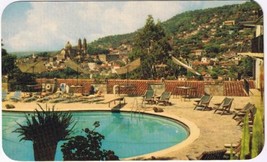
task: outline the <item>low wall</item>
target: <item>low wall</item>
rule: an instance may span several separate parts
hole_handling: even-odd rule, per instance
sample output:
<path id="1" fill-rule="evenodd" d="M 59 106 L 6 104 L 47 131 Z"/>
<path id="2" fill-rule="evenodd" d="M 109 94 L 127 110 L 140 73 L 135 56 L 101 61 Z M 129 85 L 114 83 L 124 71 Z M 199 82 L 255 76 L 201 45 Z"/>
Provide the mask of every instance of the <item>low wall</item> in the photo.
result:
<path id="1" fill-rule="evenodd" d="M 214 96 L 222 96 L 224 95 L 224 91 L 223 88 L 224 90 L 224 85 L 222 84 L 216 84 L 218 85 L 212 84 L 206 84 L 204 90 L 206 93 L 211 94 Z"/>
<path id="2" fill-rule="evenodd" d="M 247 96 L 243 89 L 243 81 L 226 81 L 221 84 L 211 84 L 207 82 L 201 81 L 185 81 L 169 80 L 165 80 L 164 83 L 160 80 L 130 80 L 114 79 L 110 79 L 103 81 L 99 83 L 94 80 L 90 79 L 57 79 L 57 84 L 64 83 L 70 86 L 73 85 L 79 85 L 83 87 L 76 90 L 77 93 L 84 93 L 89 92 L 90 86 L 92 85 L 100 89 L 105 93 L 111 94 L 114 93 L 115 88 L 119 89 L 119 93 L 124 94 L 129 94 L 135 96 L 139 96 L 144 94 L 147 89 L 149 89 L 150 85 L 157 84 L 165 84 L 165 90 L 173 93 L 171 95 L 181 95 L 184 93 L 183 89 L 176 88 L 180 86 L 194 87 L 194 89 L 187 92 L 191 96 L 200 97 L 205 92 L 209 93 L 213 95 L 223 96 Z M 55 79 L 36 79 L 37 83 L 41 84 L 42 83 L 53 83 Z M 250 81 L 251 87 L 254 82 Z"/>

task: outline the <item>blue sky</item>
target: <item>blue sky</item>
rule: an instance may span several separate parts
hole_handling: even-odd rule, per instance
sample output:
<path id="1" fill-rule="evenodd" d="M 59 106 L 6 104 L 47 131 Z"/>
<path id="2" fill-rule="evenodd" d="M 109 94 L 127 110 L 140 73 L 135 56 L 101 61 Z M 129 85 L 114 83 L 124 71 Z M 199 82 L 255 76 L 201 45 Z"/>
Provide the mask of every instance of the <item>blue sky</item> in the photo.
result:
<path id="1" fill-rule="evenodd" d="M 86 38 L 88 43 L 97 39 L 108 35 L 121 34 L 132 32 L 144 26 L 148 14 L 151 14 L 156 21 L 158 19 L 164 21 L 180 13 L 190 10 L 209 8 L 231 4 L 243 3 L 244 1 L 238 1 L 141 1 L 116 1 L 98 2 L 94 1 L 88 2 L 27 2 L 17 1 L 2 9 L 1 34 L 1 38 L 3 39 L 4 47 L 8 52 L 21 51 L 44 51 L 59 50 L 63 48 L 67 41 L 71 41 L 72 45 L 76 45 L 78 38 Z"/>

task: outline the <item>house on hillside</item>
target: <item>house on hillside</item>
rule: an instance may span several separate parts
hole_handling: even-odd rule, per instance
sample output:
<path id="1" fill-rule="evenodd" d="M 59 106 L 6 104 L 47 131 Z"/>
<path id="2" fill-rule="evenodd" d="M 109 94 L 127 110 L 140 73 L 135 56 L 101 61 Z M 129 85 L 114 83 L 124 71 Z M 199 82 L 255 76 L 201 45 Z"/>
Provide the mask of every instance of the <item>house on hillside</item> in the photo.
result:
<path id="1" fill-rule="evenodd" d="M 207 52 L 203 49 L 195 49 L 197 50 L 192 50 L 191 53 L 195 56 L 201 56 Z"/>
<path id="2" fill-rule="evenodd" d="M 209 62 L 209 58 L 205 57 L 202 57 L 201 60 L 202 63 L 209 63 L 210 61 Z"/>
<path id="3" fill-rule="evenodd" d="M 234 26 L 235 24 L 235 20 L 227 20 L 229 21 L 225 21 L 224 20 L 223 25 L 228 26 Z"/>

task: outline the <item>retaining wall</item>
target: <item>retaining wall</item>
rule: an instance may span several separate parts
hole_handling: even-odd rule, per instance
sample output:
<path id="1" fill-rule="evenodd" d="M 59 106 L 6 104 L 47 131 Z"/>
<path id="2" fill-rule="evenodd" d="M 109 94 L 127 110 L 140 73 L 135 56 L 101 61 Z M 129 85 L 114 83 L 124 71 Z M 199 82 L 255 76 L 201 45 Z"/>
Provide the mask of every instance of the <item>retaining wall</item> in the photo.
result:
<path id="1" fill-rule="evenodd" d="M 192 90 L 188 90 L 188 94 L 191 96 L 199 97 L 205 93 L 203 92 L 211 93 L 209 94 L 220 96 L 222 95 L 227 96 L 247 96 L 243 89 L 243 81 L 226 81 L 221 84 L 213 84 L 208 82 L 200 81 L 186 81 L 166 80 L 163 82 L 160 80 L 130 80 L 112 79 L 104 80 L 101 82 L 96 82 L 95 80 L 89 79 L 57 79 L 57 84 L 64 83 L 70 86 L 73 85 L 79 85 L 83 87 L 76 90 L 77 93 L 84 93 L 89 92 L 90 86 L 92 85 L 103 91 L 105 93 L 111 94 L 114 93 L 114 90 L 119 90 L 114 88 L 119 86 L 120 93 L 124 94 L 128 94 L 132 95 L 137 96 L 143 95 L 148 88 L 152 87 L 149 85 L 157 85 L 164 84 L 166 91 L 172 92 L 172 95 L 182 95 L 185 91 L 182 89 L 178 89 L 179 86 L 193 87 L 196 88 Z M 37 83 L 41 84 L 42 83 L 53 83 L 56 81 L 53 79 L 37 79 Z M 254 81 L 249 81 L 251 88 L 255 88 Z"/>

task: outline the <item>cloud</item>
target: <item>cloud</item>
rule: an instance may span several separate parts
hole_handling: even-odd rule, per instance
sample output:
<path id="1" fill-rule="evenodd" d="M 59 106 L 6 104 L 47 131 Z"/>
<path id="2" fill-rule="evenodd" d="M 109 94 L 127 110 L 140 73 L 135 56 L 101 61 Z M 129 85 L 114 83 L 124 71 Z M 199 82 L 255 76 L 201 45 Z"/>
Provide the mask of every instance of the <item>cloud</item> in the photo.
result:
<path id="1" fill-rule="evenodd" d="M 134 1 L 128 1 L 124 2 L 120 1 L 113 2 L 109 1 L 110 2 L 71 2 L 67 3 L 59 2 L 32 2 L 30 7 L 26 13 L 23 20 L 17 21 L 20 23 L 10 23 L 13 21 L 2 22 L 3 30 L 3 37 L 5 45 L 8 51 L 21 51 L 42 50 L 47 51 L 54 50 L 58 50 L 64 47 L 65 43 L 69 41 L 76 46 L 78 38 L 86 38 L 88 42 L 94 41 L 100 37 L 117 34 L 122 34 L 132 32 L 143 26 L 149 14 L 153 16 L 156 21 L 157 19 L 164 21 L 179 13 L 183 12 L 189 9 L 196 8 L 199 6 L 203 7 L 203 2 L 197 3 L 193 2 L 161 1 L 146 1 L 142 2 Z M 212 6 L 211 1 L 208 6 Z M 13 19 L 19 19 L 18 17 Z"/>

